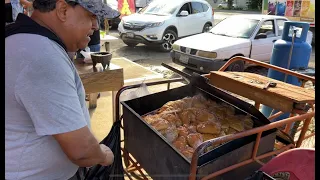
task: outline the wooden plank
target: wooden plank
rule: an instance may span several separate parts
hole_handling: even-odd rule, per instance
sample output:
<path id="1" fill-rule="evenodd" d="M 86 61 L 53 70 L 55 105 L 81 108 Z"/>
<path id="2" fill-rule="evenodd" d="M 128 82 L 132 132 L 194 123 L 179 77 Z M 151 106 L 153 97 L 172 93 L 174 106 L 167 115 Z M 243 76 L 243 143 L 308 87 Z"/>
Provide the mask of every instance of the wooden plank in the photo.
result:
<path id="1" fill-rule="evenodd" d="M 99 72 L 83 74 L 80 75 L 83 84 L 85 89 L 86 93 L 93 93 L 109 91 L 116 91 L 120 89 L 123 85 L 123 72 L 122 68 L 117 70 L 107 71 L 103 72 Z"/>
<path id="2" fill-rule="evenodd" d="M 277 83 L 277 87 L 268 89 L 269 90 L 272 92 L 273 92 L 284 95 L 287 97 L 297 101 L 297 102 L 311 99 L 315 99 L 315 91 L 297 86 L 280 81 L 272 79 L 271 78 L 271 81 Z M 250 79 L 256 79 L 260 80 L 264 83 L 267 83 L 269 80 L 270 82 L 270 78 L 256 74 L 252 73 L 239 73 L 241 74 L 235 72 L 234 74 L 241 75 Z"/>
<path id="3" fill-rule="evenodd" d="M 313 90 L 308 89 L 289 84 L 260 75 L 252 73 L 238 72 L 220 72 L 216 71 L 218 72 L 212 72 L 215 74 L 219 74 L 220 76 L 224 76 L 229 78 L 234 79 L 242 83 L 249 85 L 249 86 L 253 86 L 259 89 L 263 89 L 263 88 L 268 81 L 271 81 L 277 83 L 277 86 L 274 88 L 269 88 L 265 90 L 261 92 L 268 91 L 274 93 L 280 96 L 283 96 L 283 98 L 287 98 L 293 101 L 298 103 L 301 102 L 311 102 L 315 100 L 315 91 Z"/>
<path id="4" fill-rule="evenodd" d="M 124 82 L 123 69 L 113 64 L 110 64 L 110 67 L 104 71 L 102 71 L 102 66 L 98 63 L 96 69 L 93 68 L 92 64 L 77 64 L 76 62 L 76 66 L 83 84 L 85 89 L 86 94 L 95 93 L 109 91 L 117 91 L 123 86 Z"/>
<path id="5" fill-rule="evenodd" d="M 233 73 L 227 72 L 220 72 L 216 71 L 210 73 L 209 79 L 210 83 L 217 87 L 231 92 L 237 94 L 273 108 L 280 110 L 284 112 L 291 112 L 292 109 L 295 102 L 314 102 L 314 98 L 309 97 L 299 98 L 296 93 L 292 93 L 295 95 L 288 95 L 288 90 L 280 92 L 282 93 L 277 93 L 276 89 L 283 86 L 282 85 L 283 82 L 278 81 L 280 85 L 278 85 L 274 88 L 270 88 L 266 90 L 263 89 L 264 85 L 271 79 L 261 77 L 254 79 L 248 77 L 242 76 L 242 73 L 234 75 Z M 261 84 L 257 83 L 251 83 L 256 80 L 262 82 Z M 294 86 L 295 89 L 300 87 Z"/>

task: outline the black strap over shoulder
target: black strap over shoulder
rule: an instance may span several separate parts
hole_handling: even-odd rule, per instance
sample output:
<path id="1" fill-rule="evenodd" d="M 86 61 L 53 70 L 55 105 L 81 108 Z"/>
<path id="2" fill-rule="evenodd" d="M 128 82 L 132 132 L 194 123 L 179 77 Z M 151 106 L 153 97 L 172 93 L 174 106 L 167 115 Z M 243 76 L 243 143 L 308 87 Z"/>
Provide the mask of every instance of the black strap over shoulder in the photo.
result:
<path id="1" fill-rule="evenodd" d="M 12 7 L 11 3 L 5 3 L 5 15 L 6 23 L 10 23 L 13 22 L 12 11 Z"/>
<path id="2" fill-rule="evenodd" d="M 67 52 L 66 46 L 58 36 L 48 29 L 40 25 L 34 21 L 29 17 L 28 16 L 21 13 L 20 12 L 15 22 L 5 27 L 5 38 L 9 37 L 9 36 L 21 33 L 35 34 L 43 36 L 48 38 L 56 42 Z"/>

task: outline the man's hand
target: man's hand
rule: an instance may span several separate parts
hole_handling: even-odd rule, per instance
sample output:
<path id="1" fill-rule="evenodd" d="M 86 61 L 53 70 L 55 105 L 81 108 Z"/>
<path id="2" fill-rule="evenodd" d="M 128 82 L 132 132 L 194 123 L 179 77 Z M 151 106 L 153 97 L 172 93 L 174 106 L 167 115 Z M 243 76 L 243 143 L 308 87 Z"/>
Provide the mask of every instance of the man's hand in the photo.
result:
<path id="1" fill-rule="evenodd" d="M 32 8 L 33 7 L 33 3 L 26 0 L 20 0 L 20 4 L 26 9 L 28 8 Z"/>
<path id="2" fill-rule="evenodd" d="M 105 159 L 100 163 L 99 164 L 103 166 L 108 166 L 112 164 L 114 160 L 114 155 L 110 148 L 102 144 L 100 144 L 101 151 L 105 154 Z"/>

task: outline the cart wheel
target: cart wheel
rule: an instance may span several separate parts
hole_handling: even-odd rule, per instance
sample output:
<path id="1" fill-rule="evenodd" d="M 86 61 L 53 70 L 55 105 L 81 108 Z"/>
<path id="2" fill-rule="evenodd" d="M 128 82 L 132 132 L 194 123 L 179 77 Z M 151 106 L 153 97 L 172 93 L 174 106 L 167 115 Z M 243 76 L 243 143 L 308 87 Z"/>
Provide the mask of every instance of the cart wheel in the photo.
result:
<path id="1" fill-rule="evenodd" d="M 232 63 L 232 65 L 231 63 L 227 69 L 227 71 L 228 71 L 243 72 L 244 70 L 244 62 L 242 61 L 236 61 Z"/>

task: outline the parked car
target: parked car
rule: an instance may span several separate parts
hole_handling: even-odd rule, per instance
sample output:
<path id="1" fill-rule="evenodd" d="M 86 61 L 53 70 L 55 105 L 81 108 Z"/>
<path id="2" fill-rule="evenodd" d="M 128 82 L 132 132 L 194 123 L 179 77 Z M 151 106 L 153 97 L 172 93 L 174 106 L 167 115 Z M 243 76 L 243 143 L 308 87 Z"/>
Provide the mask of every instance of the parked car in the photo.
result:
<path id="1" fill-rule="evenodd" d="M 219 3 L 217 7 L 220 8 L 228 8 L 228 3 L 224 1 L 220 3 Z M 233 3 L 231 8 L 235 8 L 238 6 L 234 3 Z"/>
<path id="2" fill-rule="evenodd" d="M 284 22 L 288 20 L 287 18 L 279 16 L 263 15 L 255 15 L 252 14 L 248 15 L 237 15 L 231 16 L 223 20 L 215 26 L 208 32 L 184 38 L 177 41 L 173 44 L 173 50 L 171 51 L 171 55 L 173 62 L 194 70 L 206 73 L 210 71 L 217 70 L 229 59 L 235 56 L 242 56 L 265 62 L 269 62 L 272 54 L 273 43 L 277 40 L 281 38 Z M 244 62 L 238 61 L 229 66 L 228 70 L 233 71 L 243 71 L 245 67 Z"/>
<path id="3" fill-rule="evenodd" d="M 172 44 L 179 38 L 180 38 L 196 34 L 209 31 L 213 24 L 213 10 L 209 3 L 204 0 L 154 0 L 149 4 L 137 13 L 123 17 L 119 25 L 118 30 L 121 38 L 126 45 L 133 47 L 140 43 L 148 45 L 160 45 L 161 50 L 166 51 L 170 51 L 172 48 Z"/>

